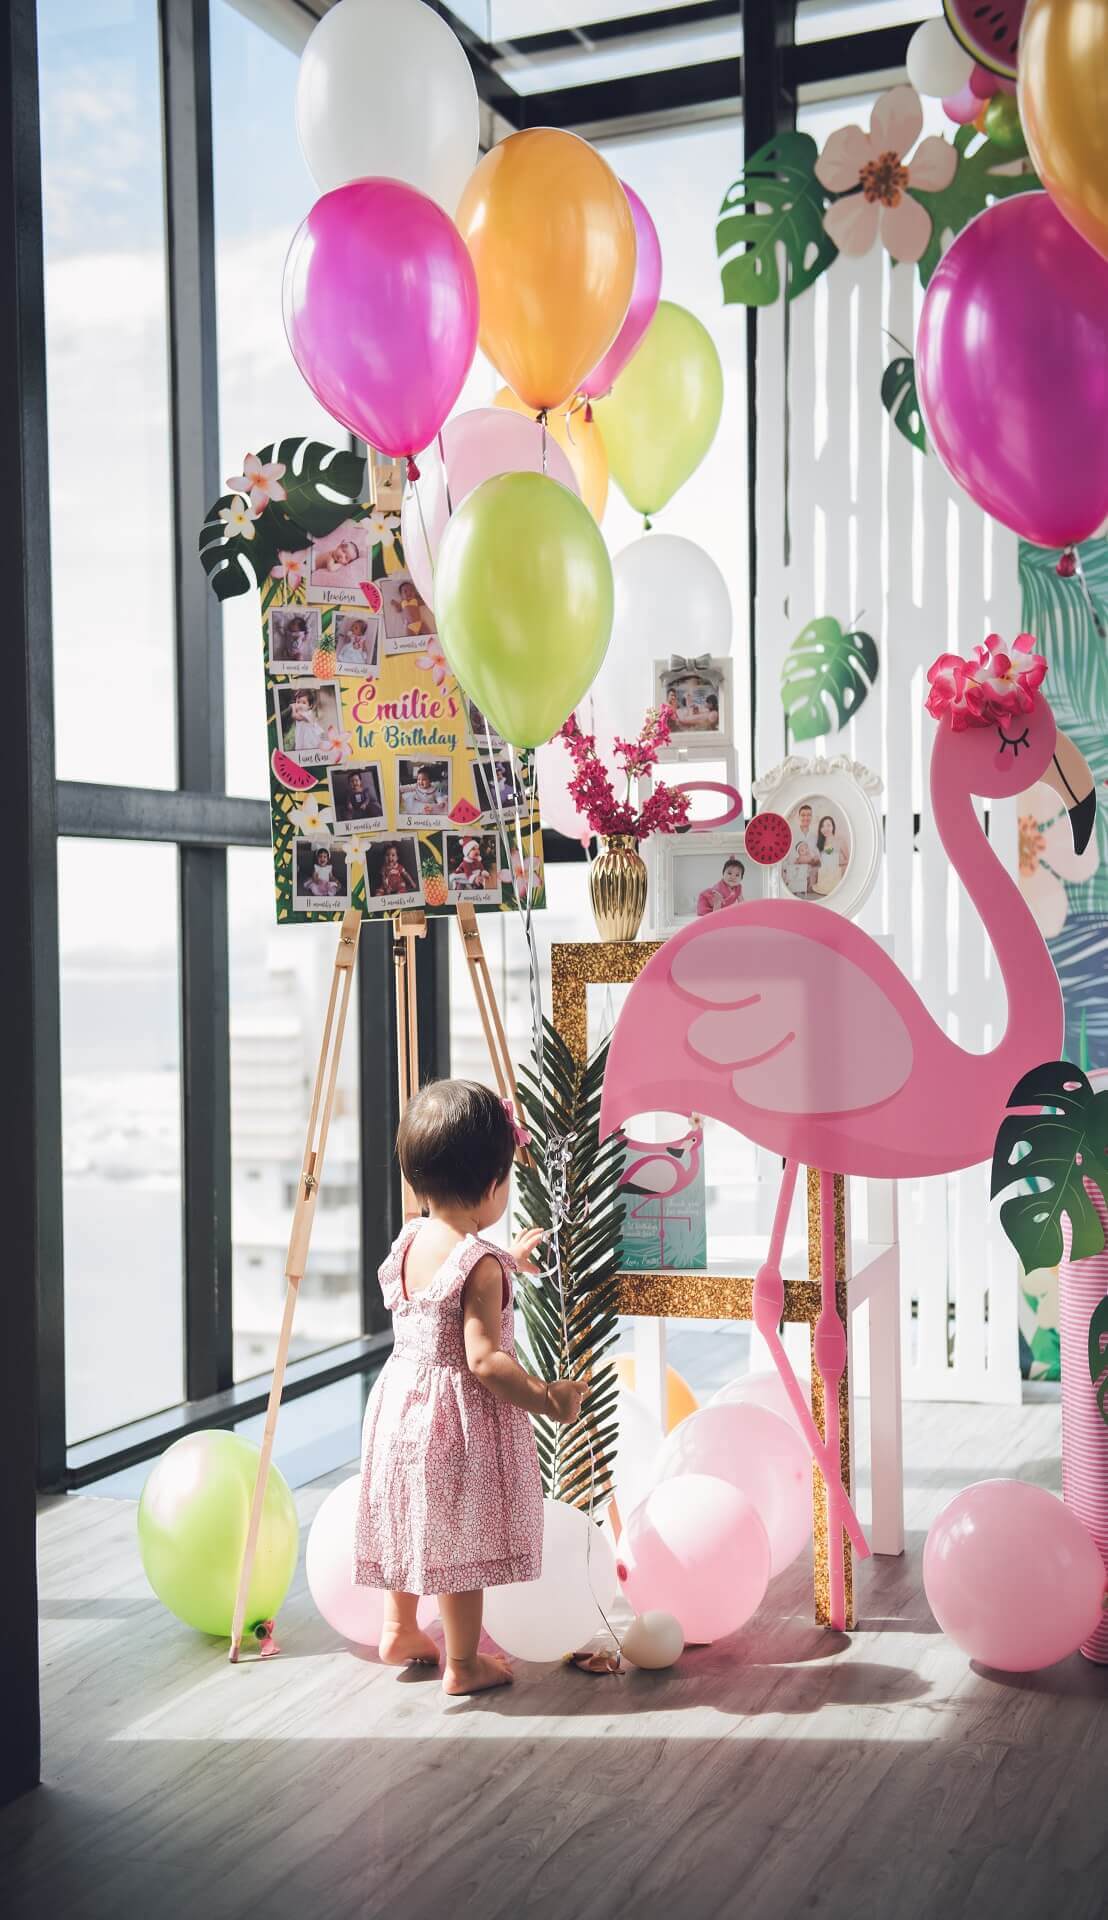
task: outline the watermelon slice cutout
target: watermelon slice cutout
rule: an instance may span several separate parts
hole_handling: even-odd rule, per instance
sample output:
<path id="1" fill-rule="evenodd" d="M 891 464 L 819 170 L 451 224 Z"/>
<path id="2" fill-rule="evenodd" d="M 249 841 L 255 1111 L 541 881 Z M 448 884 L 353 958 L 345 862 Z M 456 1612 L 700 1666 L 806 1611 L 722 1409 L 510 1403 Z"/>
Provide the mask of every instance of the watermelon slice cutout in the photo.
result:
<path id="1" fill-rule="evenodd" d="M 792 836 L 787 820 L 778 812 L 766 811 L 758 814 L 746 825 L 744 836 L 745 848 L 751 859 L 759 865 L 767 867 L 778 865 L 785 859 L 791 848 Z"/>
<path id="2" fill-rule="evenodd" d="M 449 819 L 459 825 L 469 825 L 481 818 L 480 811 L 468 798 L 462 796 L 448 814 Z"/>
<path id="3" fill-rule="evenodd" d="M 378 587 L 372 581 L 362 581 L 360 585 L 365 601 L 373 612 L 380 613 L 383 603 L 382 595 Z"/>
<path id="4" fill-rule="evenodd" d="M 294 760 L 280 749 L 275 747 L 271 756 L 271 765 L 275 777 L 282 786 L 291 791 L 304 792 L 314 788 L 317 783 L 317 771 L 301 768 Z"/>
<path id="5" fill-rule="evenodd" d="M 942 0 L 949 27 L 964 49 L 982 66 L 1006 79 L 1016 80 L 1019 35 L 1027 0 Z"/>

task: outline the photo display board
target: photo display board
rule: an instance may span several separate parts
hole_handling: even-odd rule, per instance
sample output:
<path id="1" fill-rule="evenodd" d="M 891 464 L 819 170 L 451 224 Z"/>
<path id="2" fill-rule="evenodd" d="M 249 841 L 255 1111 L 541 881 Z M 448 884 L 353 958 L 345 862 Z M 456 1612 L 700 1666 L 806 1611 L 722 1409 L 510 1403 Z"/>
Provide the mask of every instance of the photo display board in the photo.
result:
<path id="1" fill-rule="evenodd" d="M 515 908 L 532 872 L 532 905 L 545 905 L 537 801 L 532 823 L 524 809 L 518 843 L 513 823 L 523 800 L 519 782 L 532 783 L 531 756 L 512 755 L 454 679 L 439 642 L 433 616 L 404 565 L 398 516 L 364 506 L 299 554 L 281 554 L 279 577 L 266 578 L 261 595 L 277 921 L 283 925 L 338 918 L 352 905 L 370 919 L 411 907 L 442 914 L 464 901 L 483 911 Z M 510 854 L 497 831 L 497 805 L 509 824 Z"/>

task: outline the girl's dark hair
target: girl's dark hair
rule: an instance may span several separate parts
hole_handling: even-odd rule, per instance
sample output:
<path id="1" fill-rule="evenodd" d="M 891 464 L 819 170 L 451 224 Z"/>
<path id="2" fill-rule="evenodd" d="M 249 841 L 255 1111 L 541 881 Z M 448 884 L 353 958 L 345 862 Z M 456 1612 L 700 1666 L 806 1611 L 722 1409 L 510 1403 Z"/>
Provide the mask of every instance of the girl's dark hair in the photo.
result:
<path id="1" fill-rule="evenodd" d="M 431 1083 L 414 1096 L 405 1111 L 397 1133 L 397 1151 L 403 1175 L 417 1197 L 433 1204 L 476 1204 L 490 1188 L 508 1175 L 515 1153 L 515 1132 L 498 1096 L 481 1084 L 460 1080 L 443 1080 Z"/>
<path id="2" fill-rule="evenodd" d="M 737 867 L 744 878 L 745 876 L 745 865 L 743 861 L 736 856 L 731 856 L 724 860 L 724 865 L 722 871 L 725 873 L 729 867 Z"/>
<path id="3" fill-rule="evenodd" d="M 823 825 L 825 820 L 830 821 L 833 836 L 838 831 L 834 816 L 828 814 L 820 818 L 817 831 L 817 850 L 821 852 L 825 849 L 825 838 L 823 832 Z"/>

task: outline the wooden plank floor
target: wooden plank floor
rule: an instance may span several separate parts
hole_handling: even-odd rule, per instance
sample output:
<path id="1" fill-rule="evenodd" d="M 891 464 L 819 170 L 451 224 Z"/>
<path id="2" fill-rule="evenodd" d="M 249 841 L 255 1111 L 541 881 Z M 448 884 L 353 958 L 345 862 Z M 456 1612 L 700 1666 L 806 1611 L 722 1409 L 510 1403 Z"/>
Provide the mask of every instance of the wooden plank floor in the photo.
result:
<path id="1" fill-rule="evenodd" d="M 1006 1679 L 975 1672 L 936 1630 L 922 1598 L 918 1563 L 926 1524 L 954 1489 L 1003 1472 L 1057 1485 L 1058 1406 L 1040 1403 L 1019 1409 L 940 1406 L 906 1410 L 906 1464 L 910 1550 L 904 1560 L 873 1561 L 858 1574 L 860 1630 L 844 1641 L 808 1623 L 809 1569 L 800 1562 L 772 1587 L 760 1616 L 733 1641 L 686 1655 L 672 1673 L 604 1679 L 519 1665 L 515 1687 L 475 1702 L 446 1702 L 435 1681 L 395 1674 L 341 1646 L 315 1614 L 300 1575 L 281 1619 L 282 1658 L 230 1670 L 220 1649 L 177 1626 L 148 1595 L 137 1559 L 133 1503 L 76 1496 L 46 1506 L 41 1529 L 46 1784 L 0 1815 L 0 1911 L 8 1918 L 266 1920 L 388 1915 L 398 1920 L 567 1919 L 823 1916 L 1103 1916 L 1108 1902 L 1108 1673 L 1075 1657 L 1043 1675 Z M 305 1522 L 323 1498 L 318 1486 L 298 1496 Z"/>

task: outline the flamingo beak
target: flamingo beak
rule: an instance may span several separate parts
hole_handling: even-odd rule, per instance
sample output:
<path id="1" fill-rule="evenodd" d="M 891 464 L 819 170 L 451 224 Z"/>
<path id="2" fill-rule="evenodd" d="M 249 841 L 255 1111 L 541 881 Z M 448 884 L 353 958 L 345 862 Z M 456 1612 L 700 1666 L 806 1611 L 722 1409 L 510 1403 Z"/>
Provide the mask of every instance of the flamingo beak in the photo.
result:
<path id="1" fill-rule="evenodd" d="M 1075 853 L 1080 855 L 1087 847 L 1094 831 L 1096 816 L 1096 789 L 1094 777 L 1084 756 L 1067 735 L 1058 729 L 1051 763 L 1041 777 L 1062 799 L 1068 812 Z"/>

